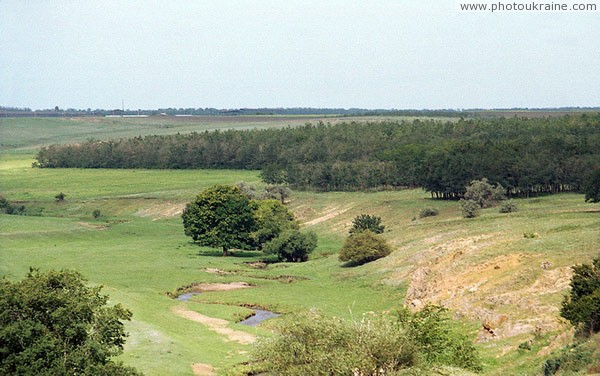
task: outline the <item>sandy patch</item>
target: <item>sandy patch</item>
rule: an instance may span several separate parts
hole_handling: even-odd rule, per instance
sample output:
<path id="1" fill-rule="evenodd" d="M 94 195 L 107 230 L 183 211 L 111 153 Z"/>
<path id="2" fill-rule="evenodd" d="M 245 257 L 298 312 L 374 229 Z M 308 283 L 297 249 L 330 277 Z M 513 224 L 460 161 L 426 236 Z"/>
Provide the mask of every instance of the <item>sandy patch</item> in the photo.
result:
<path id="1" fill-rule="evenodd" d="M 338 209 L 337 207 L 333 207 L 325 210 L 323 216 L 319 217 L 305 223 L 306 226 L 310 226 L 318 224 L 334 218 L 348 211 L 348 208 L 342 209 Z"/>
<path id="2" fill-rule="evenodd" d="M 232 290 L 249 288 L 253 286 L 246 282 L 233 282 L 231 283 L 203 283 L 195 284 L 190 287 L 189 292 L 198 292 L 196 293 L 209 292 L 228 291 Z"/>
<path id="3" fill-rule="evenodd" d="M 228 327 L 229 323 L 228 321 L 203 315 L 194 311 L 189 310 L 180 306 L 172 307 L 172 312 L 179 316 L 202 324 L 206 326 L 211 330 L 221 335 L 225 336 L 228 340 L 237 342 L 243 344 L 253 344 L 256 340 L 256 336 L 252 334 L 232 329 Z"/>
<path id="4" fill-rule="evenodd" d="M 211 365 L 199 363 L 192 364 L 192 370 L 194 375 L 199 376 L 213 376 L 217 374 L 214 372 L 214 368 Z"/>
<path id="5" fill-rule="evenodd" d="M 145 209 L 140 210 L 137 212 L 135 214 L 141 217 L 145 217 L 152 218 L 152 220 L 157 220 L 179 216 L 182 214 L 185 208 L 186 204 L 182 203 L 162 202 L 164 203 L 155 204 Z"/>

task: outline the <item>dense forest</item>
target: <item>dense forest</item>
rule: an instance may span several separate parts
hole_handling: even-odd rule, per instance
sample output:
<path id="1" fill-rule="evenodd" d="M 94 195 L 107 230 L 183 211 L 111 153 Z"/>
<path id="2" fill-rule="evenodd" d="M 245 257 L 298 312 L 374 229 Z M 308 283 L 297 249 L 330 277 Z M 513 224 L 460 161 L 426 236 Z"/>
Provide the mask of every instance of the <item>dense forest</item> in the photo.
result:
<path id="1" fill-rule="evenodd" d="M 583 180 L 600 162 L 600 112 L 552 118 L 529 119 L 521 118 L 476 119 L 449 121 L 424 120 L 338 123 L 334 125 L 321 123 L 292 128 L 214 132 L 139 137 L 108 141 L 90 141 L 73 145 L 54 145 L 40 149 L 35 165 L 40 167 L 129 168 L 183 169 L 190 168 L 242 169 L 259 169 L 264 180 L 269 183 L 287 183 L 296 189 L 335 190 L 345 191 L 410 187 L 422 187 L 437 198 L 459 198 L 471 180 L 486 177 L 492 182 L 501 184 L 510 196 L 567 191 L 580 191 Z"/>

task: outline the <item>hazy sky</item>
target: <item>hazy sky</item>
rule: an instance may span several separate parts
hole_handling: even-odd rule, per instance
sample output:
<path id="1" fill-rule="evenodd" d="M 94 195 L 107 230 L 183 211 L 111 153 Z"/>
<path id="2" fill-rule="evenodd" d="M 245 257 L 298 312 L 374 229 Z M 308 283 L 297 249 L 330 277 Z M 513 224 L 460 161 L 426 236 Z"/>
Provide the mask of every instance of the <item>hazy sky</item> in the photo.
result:
<path id="1" fill-rule="evenodd" d="M 325 0 L 235 1 L 220 0 L 110 1 L 42 1 L 0 0 L 0 105 L 34 108 L 120 108 L 123 99 L 126 108 L 191 107 L 237 108 L 246 107 L 476 108 L 583 106 L 600 106 L 600 1 L 596 1 L 599 10 L 582 12 L 460 12 L 459 0 L 382 0 L 360 1 Z"/>

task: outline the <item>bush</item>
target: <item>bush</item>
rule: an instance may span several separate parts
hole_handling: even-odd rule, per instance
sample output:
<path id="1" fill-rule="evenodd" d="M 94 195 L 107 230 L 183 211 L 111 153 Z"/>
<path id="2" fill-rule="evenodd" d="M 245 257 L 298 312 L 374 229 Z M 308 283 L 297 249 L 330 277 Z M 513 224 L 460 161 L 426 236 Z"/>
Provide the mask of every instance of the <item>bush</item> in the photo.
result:
<path id="1" fill-rule="evenodd" d="M 459 202 L 462 214 L 464 218 L 473 218 L 478 216 L 479 214 L 480 205 L 476 202 L 472 200 L 468 200 L 462 199 Z"/>
<path id="2" fill-rule="evenodd" d="M 385 226 L 381 224 L 381 218 L 377 216 L 373 216 L 366 214 L 362 214 L 354 218 L 351 229 L 349 230 L 350 234 L 356 233 L 368 230 L 376 234 L 384 233 Z"/>
<path id="3" fill-rule="evenodd" d="M 359 265 L 370 262 L 388 255 L 391 253 L 391 249 L 385 240 L 368 230 L 356 233 L 349 236 L 345 241 L 343 246 L 340 251 L 339 256 L 339 261 L 346 261 L 354 265 Z"/>
<path id="4" fill-rule="evenodd" d="M 419 217 L 422 218 L 434 216 L 436 216 L 440 213 L 439 212 L 437 208 L 430 207 L 426 207 L 422 209 L 421 209 L 419 213 Z"/>
<path id="5" fill-rule="evenodd" d="M 263 245 L 263 251 L 267 254 L 276 254 L 280 261 L 297 262 L 303 262 L 308 260 L 309 254 L 313 252 L 317 244 L 317 236 L 314 232 L 302 233 L 297 230 L 288 230 L 283 232 L 277 237 Z"/>
<path id="6" fill-rule="evenodd" d="M 253 356 L 254 361 L 263 364 L 263 371 L 279 375 L 364 375 L 389 374 L 397 370 L 415 365 L 417 358 L 417 347 L 398 323 L 384 317 L 367 317 L 358 322 L 322 316 L 316 313 L 306 313 L 287 317 L 276 328 L 277 335 L 260 341 Z"/>
<path id="7" fill-rule="evenodd" d="M 451 329 L 449 316 L 444 308 L 435 306 L 426 306 L 424 310 L 414 314 L 402 309 L 397 317 L 384 314 L 378 315 L 372 314 L 366 315 L 359 321 L 326 317 L 314 312 L 288 316 L 279 322 L 275 330 L 275 336 L 260 341 L 254 351 L 253 358 L 254 362 L 253 374 L 302 375 L 387 375 L 408 374 L 432 374 L 421 368 L 436 365 L 445 365 L 464 368 L 477 372 L 481 371 L 481 362 L 476 350 L 467 338 L 456 333 Z M 421 364 L 420 359 L 427 360 Z"/>
<path id="8" fill-rule="evenodd" d="M 399 310 L 398 314 L 400 323 L 405 327 L 409 334 L 415 341 L 419 347 L 420 351 L 429 363 L 450 365 L 478 372 L 482 370 L 481 360 L 475 348 L 466 336 L 451 329 L 451 318 L 446 308 L 440 306 L 430 305 L 426 305 L 423 309 L 415 313 L 412 313 L 406 309 Z"/>
<path id="9" fill-rule="evenodd" d="M 542 370 L 544 376 L 549 376 L 554 375 L 560 371 L 563 374 L 573 374 L 586 369 L 598 359 L 597 349 L 595 350 L 593 341 L 589 342 L 582 342 L 569 345 L 560 350 L 558 354 L 548 359 L 543 363 Z"/>
<path id="10" fill-rule="evenodd" d="M 516 204 L 513 200 L 505 200 L 507 201 L 503 201 L 499 210 L 500 213 L 510 213 L 515 212 L 519 209 L 518 208 Z"/>
<path id="11" fill-rule="evenodd" d="M 504 188 L 499 184 L 495 186 L 489 183 L 487 178 L 482 178 L 484 179 L 471 181 L 465 192 L 464 197 L 465 200 L 471 200 L 477 203 L 480 208 L 492 207 L 493 203 L 504 199 Z"/>

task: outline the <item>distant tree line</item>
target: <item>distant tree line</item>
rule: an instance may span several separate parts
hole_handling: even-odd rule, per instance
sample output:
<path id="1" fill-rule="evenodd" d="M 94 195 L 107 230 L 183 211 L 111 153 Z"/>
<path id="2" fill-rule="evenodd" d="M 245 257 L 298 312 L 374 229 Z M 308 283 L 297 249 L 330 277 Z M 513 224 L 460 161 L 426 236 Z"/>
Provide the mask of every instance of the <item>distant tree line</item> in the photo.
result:
<path id="1" fill-rule="evenodd" d="M 277 129 L 211 132 L 140 137 L 109 141 L 90 141 L 73 145 L 54 145 L 40 149 L 35 166 L 44 167 L 187 169 L 192 168 L 239 169 L 260 169 L 263 181 L 273 184 L 287 184 L 297 189 L 313 189 L 321 191 L 344 191 L 422 187 L 438 198 L 453 199 L 461 197 L 472 180 L 485 178 L 504 187 L 507 196 L 528 196 L 532 194 L 581 190 L 583 182 L 600 163 L 600 113 L 555 118 L 533 119 L 516 118 L 459 120 L 442 122 L 431 120 L 338 123 L 334 125 L 321 123 Z"/>

